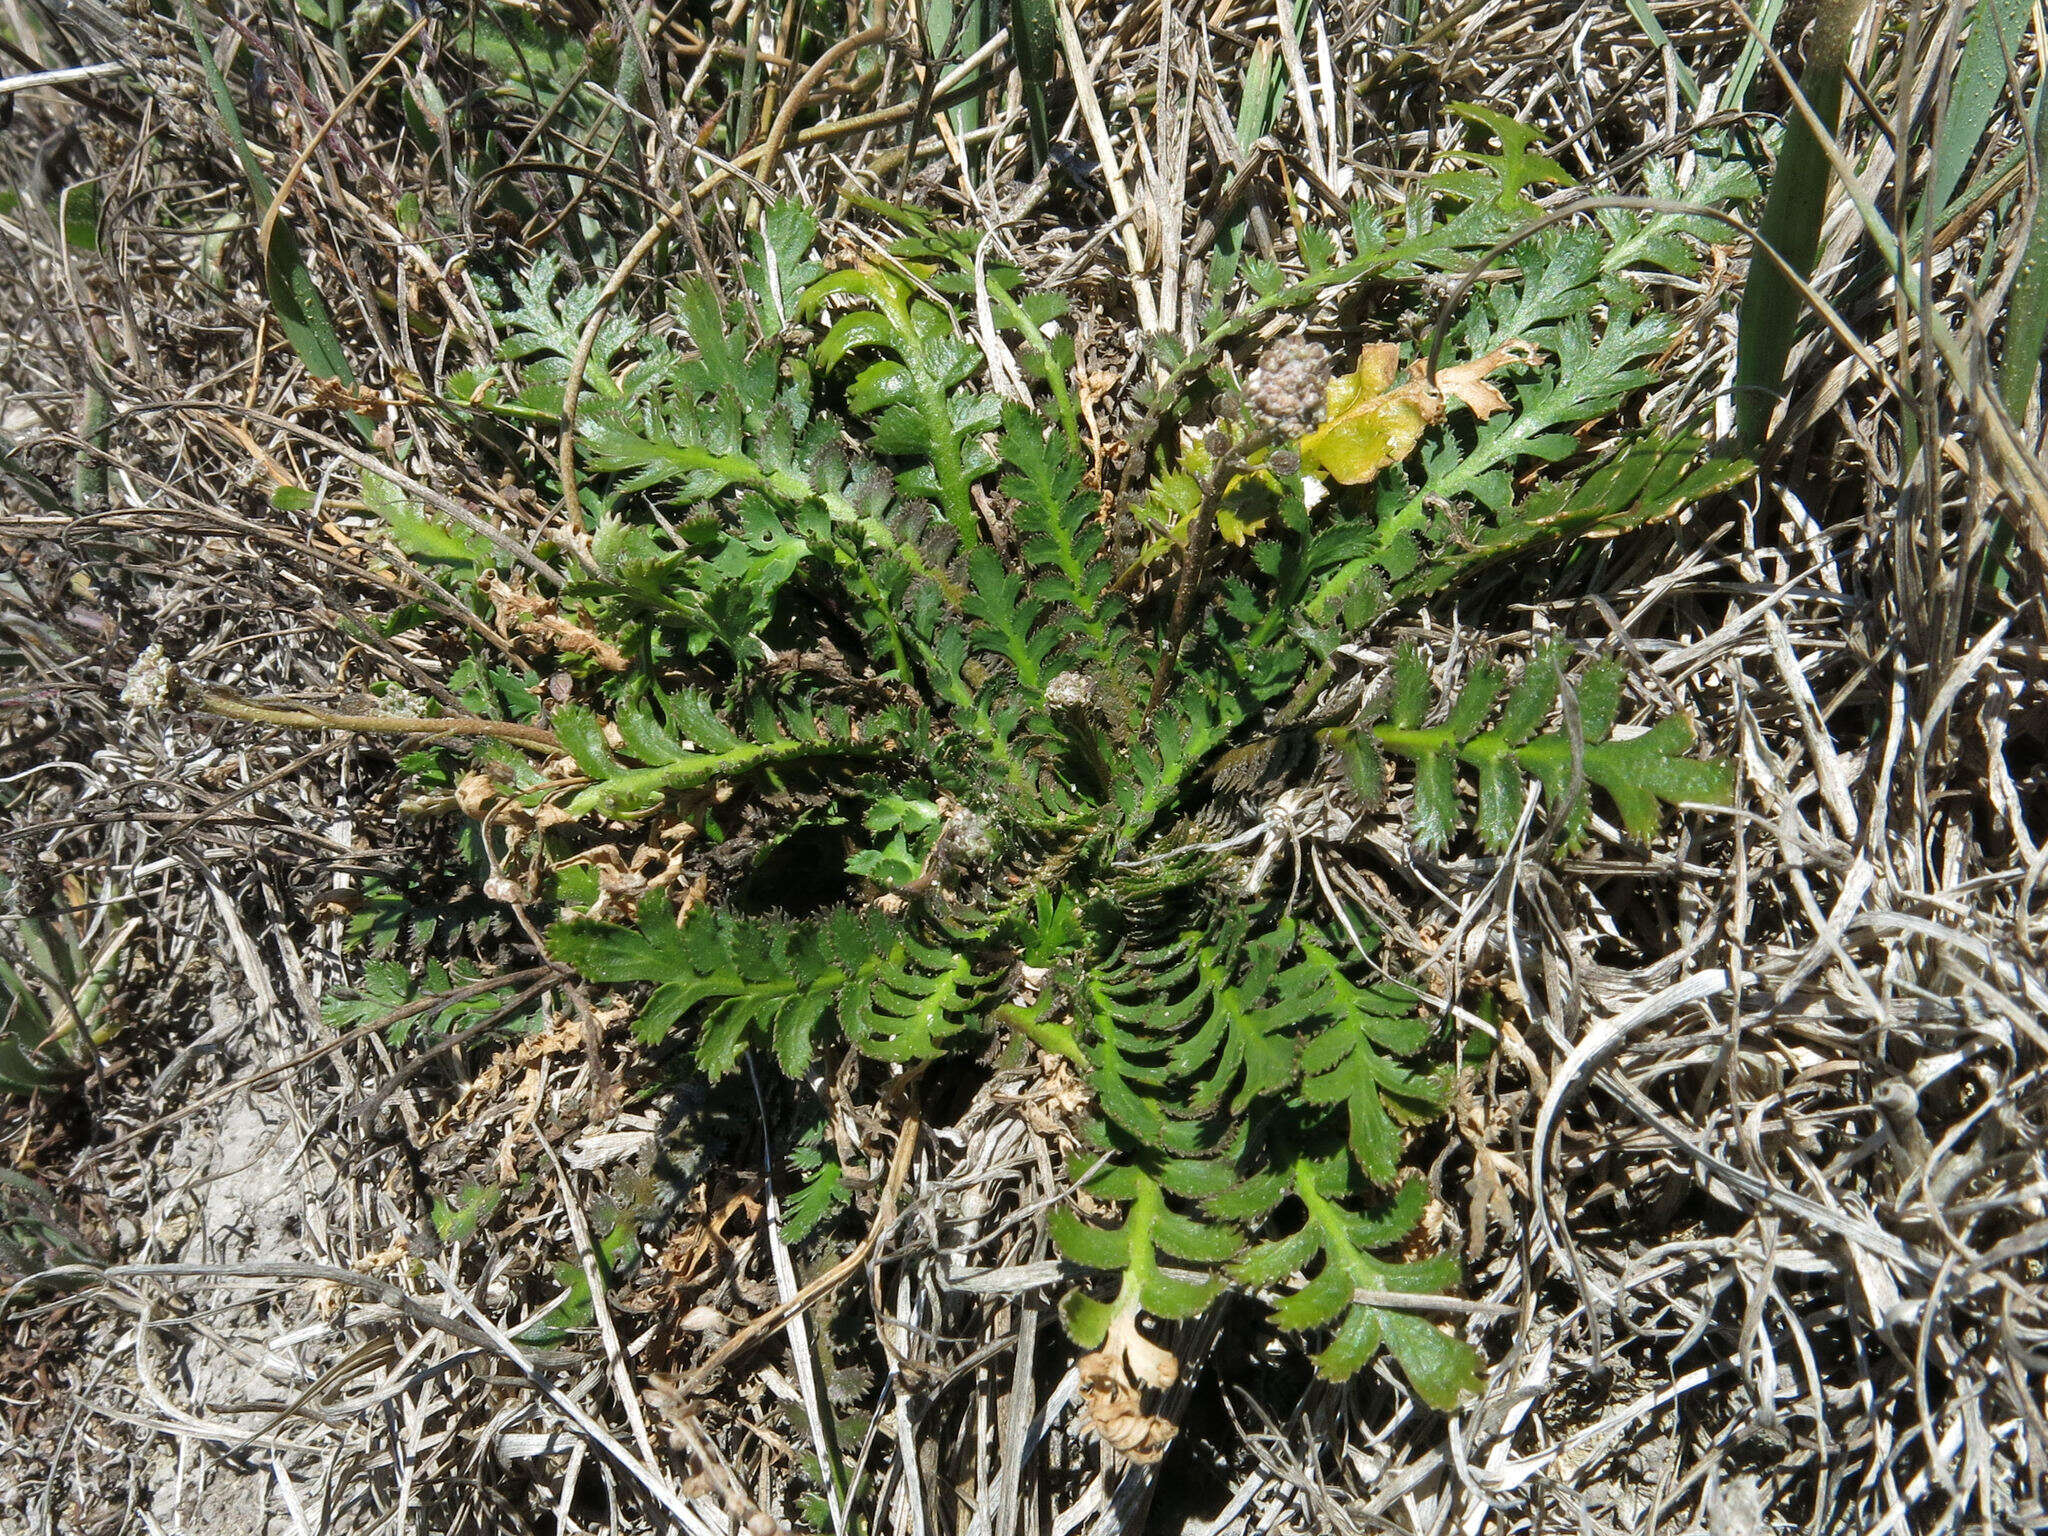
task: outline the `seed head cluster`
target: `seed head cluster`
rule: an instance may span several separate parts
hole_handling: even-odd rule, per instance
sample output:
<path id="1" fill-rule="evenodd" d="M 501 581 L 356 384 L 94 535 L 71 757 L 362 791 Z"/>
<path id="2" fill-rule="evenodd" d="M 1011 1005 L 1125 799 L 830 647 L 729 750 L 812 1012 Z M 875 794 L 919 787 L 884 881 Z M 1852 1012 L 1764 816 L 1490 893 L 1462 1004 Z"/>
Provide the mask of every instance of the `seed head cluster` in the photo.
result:
<path id="1" fill-rule="evenodd" d="M 1297 337 L 1283 337 L 1272 342 L 1263 352 L 1246 388 L 1246 402 L 1255 420 L 1284 438 L 1296 439 L 1312 431 L 1325 420 L 1331 372 L 1330 355 L 1324 347 Z"/>
<path id="2" fill-rule="evenodd" d="M 1051 708 L 1063 710 L 1084 708 L 1092 702 L 1095 690 L 1092 681 L 1081 672 L 1071 671 L 1058 675 L 1046 685 L 1044 696 L 1046 702 Z"/>

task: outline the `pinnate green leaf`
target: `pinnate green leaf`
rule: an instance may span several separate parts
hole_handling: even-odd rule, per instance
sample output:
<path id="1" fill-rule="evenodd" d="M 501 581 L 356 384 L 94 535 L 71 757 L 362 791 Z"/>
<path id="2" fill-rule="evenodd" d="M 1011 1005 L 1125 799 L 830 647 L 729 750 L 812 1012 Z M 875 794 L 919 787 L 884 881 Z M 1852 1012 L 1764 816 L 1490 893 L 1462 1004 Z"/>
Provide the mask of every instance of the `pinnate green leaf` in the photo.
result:
<path id="1" fill-rule="evenodd" d="M 1467 1398 L 1484 1392 L 1484 1359 L 1475 1348 L 1415 1314 L 1376 1308 L 1386 1348 L 1393 1354 L 1419 1398 L 1440 1412 L 1453 1412 Z"/>
<path id="2" fill-rule="evenodd" d="M 1085 1222 L 1064 1205 L 1052 1209 L 1048 1219 L 1049 1234 L 1062 1256 L 1085 1267 L 1105 1271 L 1121 1271 L 1131 1262 L 1131 1245 L 1128 1230 L 1123 1227 L 1107 1229 Z"/>

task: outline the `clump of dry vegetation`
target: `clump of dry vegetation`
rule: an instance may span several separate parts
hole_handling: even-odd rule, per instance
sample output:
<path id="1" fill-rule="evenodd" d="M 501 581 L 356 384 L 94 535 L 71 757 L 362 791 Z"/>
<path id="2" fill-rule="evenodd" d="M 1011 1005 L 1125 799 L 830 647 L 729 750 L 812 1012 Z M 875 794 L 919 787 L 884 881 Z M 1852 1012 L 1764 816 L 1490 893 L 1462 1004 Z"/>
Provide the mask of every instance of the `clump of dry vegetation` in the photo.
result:
<path id="1" fill-rule="evenodd" d="M 0 642 L 10 662 L 0 734 L 1 1489 L 20 1530 L 927 1531 L 2037 1530 L 2044 1510 L 2043 614 L 2041 39 L 2015 0 L 1898 8 L 1645 4 L 685 6 L 17 2 L 0 11 Z"/>

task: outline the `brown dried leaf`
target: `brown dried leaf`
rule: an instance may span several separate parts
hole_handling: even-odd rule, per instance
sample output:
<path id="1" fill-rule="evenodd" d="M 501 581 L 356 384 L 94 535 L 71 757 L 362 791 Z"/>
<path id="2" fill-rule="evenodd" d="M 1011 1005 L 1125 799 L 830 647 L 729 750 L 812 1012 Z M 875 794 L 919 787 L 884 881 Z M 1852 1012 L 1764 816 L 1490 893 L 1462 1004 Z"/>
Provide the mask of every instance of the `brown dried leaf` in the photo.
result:
<path id="1" fill-rule="evenodd" d="M 586 654 L 607 670 L 621 672 L 629 669 L 631 662 L 616 645 L 562 615 L 555 600 L 536 597 L 516 589 L 495 572 L 486 572 L 478 579 L 477 589 L 495 605 L 501 617 L 508 620 L 515 631 L 540 640 L 553 650 Z"/>
<path id="2" fill-rule="evenodd" d="M 1467 1257 L 1475 1262 L 1483 1252 L 1491 1227 L 1510 1233 L 1517 1230 L 1513 1193 L 1529 1194 L 1527 1174 L 1518 1160 L 1494 1150 L 1492 1143 L 1508 1129 L 1514 1118 L 1508 1106 L 1502 1105 L 1490 1113 L 1469 1095 L 1461 1094 L 1456 1110 L 1458 1130 L 1473 1152 L 1474 1166 L 1467 1198 Z"/>
<path id="3" fill-rule="evenodd" d="M 1503 393 L 1488 380 L 1488 375 L 1506 366 L 1540 364 L 1544 356 L 1540 349 L 1520 338 L 1511 338 L 1481 357 L 1438 370 L 1435 383 L 1441 394 L 1457 399 L 1482 420 L 1508 407 L 1509 403 Z M 1425 382 L 1425 364 L 1419 360 L 1411 366 L 1411 376 L 1418 382 Z"/>
<path id="4" fill-rule="evenodd" d="M 1091 1425 L 1106 1444 L 1133 1461 L 1147 1463 L 1158 1460 L 1177 1431 L 1176 1423 L 1144 1410 L 1141 1387 L 1165 1389 L 1179 1380 L 1180 1364 L 1172 1352 L 1147 1339 L 1139 1329 L 1136 1306 L 1122 1311 L 1110 1324 L 1102 1349 L 1083 1356 L 1076 1366 L 1080 1393 L 1088 1406 Z"/>

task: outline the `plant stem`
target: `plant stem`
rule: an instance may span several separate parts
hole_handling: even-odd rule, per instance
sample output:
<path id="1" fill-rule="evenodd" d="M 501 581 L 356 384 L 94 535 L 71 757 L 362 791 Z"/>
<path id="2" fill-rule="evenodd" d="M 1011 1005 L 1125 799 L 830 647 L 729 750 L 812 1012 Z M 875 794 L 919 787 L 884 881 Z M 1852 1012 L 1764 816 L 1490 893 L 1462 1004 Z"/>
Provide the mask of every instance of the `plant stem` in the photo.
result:
<path id="1" fill-rule="evenodd" d="M 1202 502 L 1190 529 L 1187 549 L 1169 623 L 1165 649 L 1157 670 L 1145 713 L 1148 720 L 1156 712 L 1175 669 L 1178 655 L 1194 616 L 1195 602 L 1222 498 L 1253 456 L 1279 441 L 1279 434 L 1271 429 L 1259 429 L 1219 454 L 1204 486 Z"/>
<path id="2" fill-rule="evenodd" d="M 300 705 L 266 705 L 217 688 L 192 688 L 185 697 L 200 711 L 224 718 L 297 729 L 350 731 L 364 734 L 433 737 L 492 737 L 533 750 L 555 753 L 565 750 L 556 735 L 542 728 L 475 717 L 411 718 L 394 715 L 347 713 Z"/>

